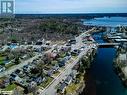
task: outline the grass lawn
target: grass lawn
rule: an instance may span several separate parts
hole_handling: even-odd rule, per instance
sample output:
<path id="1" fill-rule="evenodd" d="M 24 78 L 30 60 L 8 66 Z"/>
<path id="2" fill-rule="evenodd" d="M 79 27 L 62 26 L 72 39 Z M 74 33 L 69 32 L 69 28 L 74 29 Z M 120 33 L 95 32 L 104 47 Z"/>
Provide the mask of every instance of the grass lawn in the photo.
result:
<path id="1" fill-rule="evenodd" d="M 71 94 L 75 92 L 80 86 L 80 83 L 76 84 L 75 83 L 71 83 L 68 87 L 67 85 L 66 92 L 67 90 L 67 94 Z"/>
<path id="2" fill-rule="evenodd" d="M 64 67 L 62 67 L 58 70 L 62 71 L 66 68 Z"/>
<path id="3" fill-rule="evenodd" d="M 46 87 L 52 82 L 53 78 L 49 77 L 48 77 L 46 81 L 45 81 L 39 86 L 42 86 L 44 89 Z"/>
<path id="4" fill-rule="evenodd" d="M 3 64 L 4 58 L 6 57 L 1 57 L 0 55 L 0 65 Z"/>
<path id="5" fill-rule="evenodd" d="M 4 68 L 8 69 L 16 64 L 12 63 L 10 63 L 4 66 L 6 67 Z"/>
<path id="6" fill-rule="evenodd" d="M 50 63 L 54 66 L 59 62 L 57 61 L 53 61 Z"/>
<path id="7" fill-rule="evenodd" d="M 59 75 L 61 73 L 58 71 L 54 73 L 53 76 L 55 76 L 55 77 Z"/>
<path id="8" fill-rule="evenodd" d="M 60 58 L 64 58 L 66 55 L 66 53 L 61 53 L 60 56 Z"/>
<path id="9" fill-rule="evenodd" d="M 72 58 L 77 59 L 79 57 L 77 56 L 72 56 Z"/>
<path id="10" fill-rule="evenodd" d="M 72 58 L 67 62 L 69 63 L 73 63 L 74 60 Z"/>
<path id="11" fill-rule="evenodd" d="M 79 89 L 82 84 L 83 80 L 84 82 L 84 78 L 83 73 L 80 77 L 79 81 L 80 79 L 80 82 L 78 83 L 72 83 L 69 85 L 68 85 L 66 89 L 67 93 L 68 94 L 72 94 L 77 90 Z"/>
<path id="12" fill-rule="evenodd" d="M 5 89 L 2 90 L 9 91 L 10 91 L 14 89 L 15 87 L 16 89 L 16 85 L 14 84 L 10 84 L 12 85 L 8 85 Z"/>

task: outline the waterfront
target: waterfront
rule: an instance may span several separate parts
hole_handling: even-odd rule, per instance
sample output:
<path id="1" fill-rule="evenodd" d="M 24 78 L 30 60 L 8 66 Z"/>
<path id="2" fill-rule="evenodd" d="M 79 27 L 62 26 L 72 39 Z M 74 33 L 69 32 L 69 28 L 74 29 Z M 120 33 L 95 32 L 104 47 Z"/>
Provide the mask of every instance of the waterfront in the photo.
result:
<path id="1" fill-rule="evenodd" d="M 111 18 L 107 17 L 102 17 L 104 18 L 96 18 L 88 20 L 84 20 L 84 24 L 87 25 L 95 25 L 99 26 L 97 25 L 104 26 L 108 26 L 115 27 L 120 25 L 127 26 L 127 18 L 123 17 L 109 17 Z"/>
<path id="2" fill-rule="evenodd" d="M 60 43 L 54 41 L 50 39 L 51 40 L 39 38 L 36 38 L 40 40 L 35 40 L 30 43 L 27 39 L 24 43 L 22 38 L 21 41 L 11 39 L 9 44 L 5 41 L 6 44 L 1 44 L 2 51 L 1 52 L 1 58 L 5 65 L 0 65 L 2 67 L 0 75 L 1 77 L 2 85 L 6 85 L 2 89 L 3 91 L 7 91 L 8 86 L 12 86 L 12 82 L 16 82 L 16 85 L 10 91 L 14 91 L 16 87 L 20 85 L 21 89 L 23 88 L 22 92 L 29 93 L 36 93 L 31 89 L 29 89 L 32 84 L 35 83 L 35 90 L 37 86 L 36 94 L 37 92 L 41 95 L 49 95 L 64 94 L 69 95 L 73 93 L 75 95 L 83 91 L 84 86 L 86 86 L 84 91 L 85 95 L 127 95 L 127 91 L 122 84 L 118 75 L 114 72 L 113 61 L 116 56 L 117 51 L 113 46 L 115 45 L 107 45 L 103 39 L 106 32 L 113 35 L 122 37 L 127 35 L 116 34 L 119 30 L 127 32 L 127 29 L 123 27 L 112 28 L 108 27 L 98 27 L 97 25 L 93 26 L 81 25 L 81 27 L 79 22 L 79 26 L 74 24 L 71 32 L 74 36 L 73 38 L 69 37 L 69 41 L 57 39 Z M 55 28 L 62 24 L 61 21 L 64 21 L 63 23 L 67 23 L 63 20 L 59 21 L 60 23 L 57 24 L 51 21 L 47 21 L 48 23 L 46 27 L 48 32 L 53 24 L 54 29 L 58 32 L 59 29 Z M 8 63 L 13 65 L 7 67 L 4 61 L 6 59 Z M 75 28 L 80 29 L 81 34 L 76 32 Z M 97 51 L 97 53 L 93 60 L 94 53 L 91 51 Z M 8 55 L 13 52 L 13 56 L 9 59 Z M 39 26 L 44 27 L 46 24 L 39 23 Z M 5 80 L 9 80 L 7 87 Z M 86 73 L 85 80 L 83 80 L 85 71 Z M 40 28 L 36 28 L 39 32 L 38 36 L 40 33 Z M 63 25 L 60 28 L 67 29 Z M 16 53 L 20 53 L 18 59 Z M 116 20 L 116 25 L 120 24 Z M 21 50 L 29 51 L 25 53 Z M 91 69 L 89 67 L 92 60 Z M 104 48 L 101 48 L 104 42 Z M 75 22 L 71 21 L 70 25 Z M 52 34 L 56 35 L 57 34 L 53 32 Z M 63 30 L 61 32 L 64 36 Z M 12 63 L 13 59 L 15 64 Z M 34 31 L 30 32 L 34 34 Z M 118 44 L 114 46 L 118 47 Z M 37 70 L 37 73 L 33 72 Z M 13 77 L 13 75 L 19 78 Z M 94 34 L 92 38 L 92 33 Z M 97 46 L 99 46 L 98 51 Z M 31 53 L 29 57 L 29 52 Z M 78 21 L 76 20 L 75 24 Z M 4 53 L 4 57 L 3 55 L 2 53 Z M 61 35 L 58 36 L 61 37 Z M 9 51 L 8 48 L 6 48 L 9 47 Z M 37 36 L 32 36 L 35 37 Z"/>
<path id="3" fill-rule="evenodd" d="M 98 48 L 98 50 L 95 58 L 93 62 L 92 63 L 90 70 L 88 71 L 86 75 L 87 79 L 86 84 L 86 89 L 84 91 L 83 95 L 84 95 L 85 92 L 85 95 L 127 95 L 127 89 L 125 88 L 124 87 L 120 79 L 116 73 L 115 72 L 113 66 L 113 61 L 116 55 L 116 51 L 117 52 L 115 48 Z M 101 38 L 102 33 L 98 33 L 98 34 L 93 35 L 93 38 L 99 43 L 105 42 L 102 38 L 102 36 Z"/>

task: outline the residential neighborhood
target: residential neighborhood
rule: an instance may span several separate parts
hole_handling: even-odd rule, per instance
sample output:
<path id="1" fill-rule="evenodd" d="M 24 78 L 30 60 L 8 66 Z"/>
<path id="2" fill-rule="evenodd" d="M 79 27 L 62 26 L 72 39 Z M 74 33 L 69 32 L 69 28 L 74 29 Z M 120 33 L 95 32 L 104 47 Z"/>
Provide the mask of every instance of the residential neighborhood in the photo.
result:
<path id="1" fill-rule="evenodd" d="M 73 69 L 73 68 L 79 61 L 79 60 L 84 54 L 83 52 L 87 53 L 87 49 L 88 50 L 94 46 L 96 50 L 96 45 L 94 44 L 87 44 L 82 42 L 82 38 L 86 34 L 82 33 L 79 37 L 71 39 L 66 43 L 62 45 L 54 45 L 49 41 L 39 41 L 30 45 L 18 45 L 18 43 L 11 43 L 0 48 L 2 53 L 1 56 L 1 63 L 0 72 L 1 70 L 0 76 L 0 80 L 1 84 L 0 85 L 1 91 L 5 91 L 7 90 L 15 92 L 15 88 L 19 88 L 20 86 L 20 92 L 23 93 L 27 94 L 34 93 L 34 95 L 44 95 L 41 93 L 51 93 L 48 95 L 55 95 L 55 93 L 65 93 L 65 88 L 71 84 L 73 81 L 74 83 L 78 81 L 76 77 L 79 73 L 77 69 Z M 50 86 L 55 85 L 54 86 L 53 88 L 50 88 L 55 90 L 53 91 L 48 92 Z M 66 77 L 60 77 L 62 72 L 66 72 L 67 73 L 64 73 Z M 54 85 L 55 81 L 57 77 L 61 81 L 57 81 L 57 84 Z M 4 59 L 7 63 L 2 63 L 3 61 Z M 10 56 L 6 56 L 11 54 L 12 58 L 12 60 Z M 38 93 L 38 90 L 42 90 L 40 91 Z M 55 87 L 56 85 L 57 87 L 56 89 Z M 2 54 L 5 53 L 5 55 Z M 92 41 L 94 40 L 89 40 Z"/>

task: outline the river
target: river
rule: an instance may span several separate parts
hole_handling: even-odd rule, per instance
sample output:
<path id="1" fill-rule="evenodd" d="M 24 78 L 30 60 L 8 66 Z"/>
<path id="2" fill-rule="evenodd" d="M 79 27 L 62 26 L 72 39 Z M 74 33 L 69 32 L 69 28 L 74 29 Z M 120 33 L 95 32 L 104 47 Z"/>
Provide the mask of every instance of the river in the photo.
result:
<path id="1" fill-rule="evenodd" d="M 81 94 L 84 95 L 127 95 L 127 88 L 124 88 L 124 87 L 120 79 L 116 73 L 115 72 L 113 66 L 113 59 L 115 58 L 116 54 L 116 49 L 114 48 L 98 48 L 97 53 L 95 57 L 93 62 L 92 63 L 90 70 L 87 71 L 85 79 L 86 79 L 86 88 L 85 88 L 83 93 Z M 101 37 L 101 33 L 93 35 L 93 37 L 98 43 L 103 42 L 104 42 L 102 38 Z"/>

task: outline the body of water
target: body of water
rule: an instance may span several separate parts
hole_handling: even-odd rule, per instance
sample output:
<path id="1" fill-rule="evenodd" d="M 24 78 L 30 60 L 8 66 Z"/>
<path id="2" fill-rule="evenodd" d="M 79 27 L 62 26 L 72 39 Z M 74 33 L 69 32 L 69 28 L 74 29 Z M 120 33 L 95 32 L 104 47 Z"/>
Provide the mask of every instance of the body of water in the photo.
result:
<path id="1" fill-rule="evenodd" d="M 84 24 L 87 25 L 91 25 L 104 26 L 108 26 L 115 27 L 120 25 L 127 26 L 127 17 L 109 17 L 111 18 L 107 17 L 102 17 L 104 18 L 97 18 L 88 20 L 84 20 Z"/>
<path id="2" fill-rule="evenodd" d="M 85 95 L 127 95 L 127 89 L 125 88 L 124 87 L 121 81 L 116 73 L 114 72 L 113 67 L 113 60 L 116 54 L 116 52 L 115 48 L 99 48 L 97 52 L 97 54 L 94 60 L 90 69 L 87 73 L 87 76 L 85 76 L 89 79 L 87 79 L 86 90 L 84 91 Z"/>
<path id="3" fill-rule="evenodd" d="M 124 87 L 121 80 L 120 79 L 116 73 L 115 73 L 113 65 L 113 61 L 116 55 L 116 51 L 117 52 L 115 48 L 98 48 L 97 53 L 93 62 L 92 63 L 90 70 L 87 71 L 85 79 L 86 79 L 86 88 L 85 88 L 83 93 L 81 94 L 84 95 L 127 95 L 127 88 Z M 96 33 L 98 34 L 94 34 L 93 37 L 96 41 L 96 42 L 100 43 L 104 43 L 105 42 L 102 38 L 102 36 L 101 38 L 102 33 Z M 110 22 L 109 20 L 109 24 L 111 24 Z"/>

